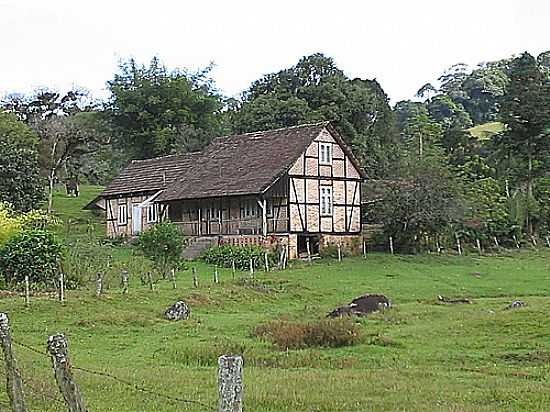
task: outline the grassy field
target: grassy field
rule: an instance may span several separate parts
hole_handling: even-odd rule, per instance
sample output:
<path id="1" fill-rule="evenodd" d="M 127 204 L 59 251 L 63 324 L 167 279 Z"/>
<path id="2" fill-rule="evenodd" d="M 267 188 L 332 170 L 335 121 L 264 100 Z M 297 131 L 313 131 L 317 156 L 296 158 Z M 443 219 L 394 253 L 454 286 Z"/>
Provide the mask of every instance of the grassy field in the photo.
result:
<path id="1" fill-rule="evenodd" d="M 43 351 L 48 334 L 63 332 L 68 336 L 73 366 L 103 372 L 154 391 L 215 406 L 217 397 L 216 386 L 217 356 L 229 353 L 241 353 L 245 361 L 245 408 L 249 411 L 349 411 L 384 410 L 499 411 L 547 410 L 550 403 L 550 253 L 544 250 L 515 252 L 501 256 L 392 256 L 372 253 L 367 259 L 349 258 L 340 263 L 332 260 L 316 261 L 311 266 L 295 261 L 289 271 L 258 273 L 254 284 L 243 271 L 233 280 L 230 270 L 221 270 L 221 284 L 212 283 L 213 268 L 197 262 L 199 289 L 192 288 L 190 269 L 177 273 L 178 290 L 172 290 L 170 282 L 160 281 L 153 293 L 139 281 L 139 266 L 132 266 L 129 295 L 123 295 L 114 281 L 103 297 L 96 300 L 91 289 L 69 291 L 64 307 L 49 295 L 34 296 L 28 309 L 20 297 L 5 297 L 0 300 L 0 308 L 11 316 L 14 340 Z M 359 295 L 370 292 L 386 294 L 395 305 L 391 310 L 358 321 L 364 335 L 360 345 L 341 348 L 317 348 L 282 351 L 250 334 L 256 325 L 275 319 L 303 321 L 323 319 L 327 312 Z M 74 369 L 74 373 L 91 411 L 208 411 L 201 405 L 173 402 L 131 389 L 120 381 Z M 48 357 L 16 345 L 16 352 L 25 380 L 30 411 L 64 411 L 59 401 Z M 59 194 L 54 202 L 59 215 L 76 223 L 59 233 L 69 241 L 100 238 L 102 229 L 94 216 L 78 209 L 100 188 L 85 188 L 83 199 L 68 199 Z M 193 312 L 190 321 L 174 323 L 161 319 L 163 310 L 180 297 L 189 303 Z M 128 265 L 137 259 L 126 246 L 113 246 L 113 259 Z M 438 305 L 436 295 L 471 298 L 471 305 Z M 529 306 L 515 310 L 503 310 L 514 299 L 524 300 Z M 6 403 L 6 393 L 0 393 L 0 402 Z"/>
<path id="2" fill-rule="evenodd" d="M 468 130 L 472 136 L 480 140 L 485 140 L 489 139 L 494 135 L 503 131 L 504 131 L 504 125 L 500 122 L 489 122 L 479 125 L 475 126 L 469 129 Z"/>

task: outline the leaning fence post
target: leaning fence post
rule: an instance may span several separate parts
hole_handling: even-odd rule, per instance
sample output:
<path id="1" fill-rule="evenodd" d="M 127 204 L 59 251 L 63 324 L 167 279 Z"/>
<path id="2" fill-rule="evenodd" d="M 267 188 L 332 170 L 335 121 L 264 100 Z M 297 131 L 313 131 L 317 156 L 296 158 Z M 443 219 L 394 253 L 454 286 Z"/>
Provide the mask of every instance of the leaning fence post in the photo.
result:
<path id="1" fill-rule="evenodd" d="M 456 242 L 458 254 L 461 256 L 462 254 L 462 249 L 459 235 L 456 232 L 455 234 Z"/>
<path id="2" fill-rule="evenodd" d="M 4 355 L 6 370 L 6 374 L 7 390 L 10 401 L 11 409 L 14 412 L 25 412 L 26 408 L 24 400 L 22 379 L 12 350 L 12 346 L 8 316 L 4 313 L 0 313 L 0 336 L 2 348 Z"/>
<path id="3" fill-rule="evenodd" d="M 121 273 L 122 294 L 127 294 L 129 290 L 129 278 L 128 271 L 124 270 Z"/>
<path id="4" fill-rule="evenodd" d="M 196 274 L 196 269 L 194 266 L 192 269 L 193 286 L 194 288 L 198 288 L 198 280 Z"/>
<path id="5" fill-rule="evenodd" d="M 96 275 L 96 297 L 100 297 L 102 293 L 103 288 L 102 279 L 103 278 L 102 274 L 98 272 Z"/>
<path id="6" fill-rule="evenodd" d="M 547 246 L 550 248 L 550 237 L 548 236 L 545 237 L 545 238 Z"/>
<path id="7" fill-rule="evenodd" d="M 516 235 L 514 233 L 513 238 L 514 242 L 515 242 L 517 250 L 518 249 L 520 249 L 520 244 L 518 240 L 517 239 Z"/>
<path id="8" fill-rule="evenodd" d="M 64 303 L 65 286 L 64 283 L 64 274 L 62 273 L 60 273 L 60 279 L 59 277 L 60 284 L 59 297 L 60 303 Z"/>
<path id="9" fill-rule="evenodd" d="M 88 412 L 79 389 L 78 385 L 74 382 L 70 368 L 70 363 L 67 340 L 63 334 L 57 334 L 49 337 L 47 343 L 47 349 L 51 358 L 55 377 L 60 391 L 64 398 L 70 412 Z"/>
<path id="10" fill-rule="evenodd" d="M 27 274 L 25 277 L 25 302 L 28 307 L 30 304 L 30 282 L 29 277 Z"/>
<path id="11" fill-rule="evenodd" d="M 482 252 L 481 243 L 479 239 L 480 238 L 476 238 L 476 246 L 480 255 L 482 255 Z"/>
<path id="12" fill-rule="evenodd" d="M 241 356 L 235 356 L 221 355 L 218 360 L 218 364 L 219 368 L 218 373 L 218 389 L 219 395 L 218 412 L 242 412 L 243 394 L 243 361 Z"/>
<path id="13" fill-rule="evenodd" d="M 394 249 L 393 238 L 391 235 L 389 238 L 389 242 L 390 252 L 393 256 L 394 253 Z"/>

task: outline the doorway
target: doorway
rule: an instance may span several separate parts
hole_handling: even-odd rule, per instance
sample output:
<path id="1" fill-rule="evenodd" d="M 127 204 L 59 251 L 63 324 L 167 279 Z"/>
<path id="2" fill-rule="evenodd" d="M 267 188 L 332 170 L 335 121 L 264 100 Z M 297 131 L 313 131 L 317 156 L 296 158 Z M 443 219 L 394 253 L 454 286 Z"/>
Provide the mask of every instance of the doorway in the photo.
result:
<path id="1" fill-rule="evenodd" d="M 141 232 L 142 228 L 142 208 L 137 205 L 133 205 L 132 210 L 132 233 L 133 235 L 137 235 Z"/>
<path id="2" fill-rule="evenodd" d="M 307 245 L 309 239 L 309 243 L 310 251 L 311 255 L 319 255 L 320 235 L 297 235 L 297 247 L 298 257 L 307 257 Z"/>

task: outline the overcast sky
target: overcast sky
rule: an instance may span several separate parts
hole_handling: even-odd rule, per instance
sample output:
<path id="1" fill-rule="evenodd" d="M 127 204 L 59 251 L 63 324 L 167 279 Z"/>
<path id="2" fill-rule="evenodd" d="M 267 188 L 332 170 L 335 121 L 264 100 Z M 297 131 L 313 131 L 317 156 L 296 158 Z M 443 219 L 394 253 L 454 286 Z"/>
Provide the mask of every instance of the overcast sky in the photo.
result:
<path id="1" fill-rule="evenodd" d="M 480 62 L 506 57 L 526 50 L 534 54 L 550 49 L 550 0 L 386 0 L 380 1 L 266 0 L 197 0 L 190 2 L 183 0 L 0 0 L 0 94 L 17 91 L 27 92 L 41 86 L 64 89 L 76 85 L 91 90 L 98 98 L 106 95 L 105 82 L 111 78 L 120 59 L 132 56 L 145 63 L 155 54 L 170 67 L 197 69 L 212 61 L 217 65 L 212 73 L 219 89 L 228 96 L 237 95 L 261 75 L 291 66 L 302 56 L 320 51 L 334 58 L 337 64 L 349 76 L 378 80 L 394 102 L 411 97 L 421 85 L 438 77 L 444 69 L 458 62 L 474 65 Z"/>

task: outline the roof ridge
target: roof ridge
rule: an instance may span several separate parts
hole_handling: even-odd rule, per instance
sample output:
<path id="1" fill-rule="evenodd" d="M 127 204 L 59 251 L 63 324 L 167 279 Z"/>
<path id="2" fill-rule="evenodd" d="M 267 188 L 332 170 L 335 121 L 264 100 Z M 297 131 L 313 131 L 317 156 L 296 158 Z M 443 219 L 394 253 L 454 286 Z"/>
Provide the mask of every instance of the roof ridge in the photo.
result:
<path id="1" fill-rule="evenodd" d="M 188 152 L 176 154 L 167 155 L 161 156 L 145 159 L 135 159 L 131 160 L 131 163 L 139 163 L 151 161 L 160 160 L 169 158 L 173 157 L 200 154 L 203 152 L 201 151 L 194 151 L 192 152 Z"/>
<path id="2" fill-rule="evenodd" d="M 316 122 L 308 123 L 304 123 L 292 126 L 281 127 L 279 128 L 262 130 L 251 132 L 224 135 L 216 137 L 212 140 L 212 144 L 218 140 L 233 137 L 237 137 L 251 135 L 259 134 L 263 134 L 298 128 L 324 125 L 328 125 L 332 121 L 326 120 Z"/>

